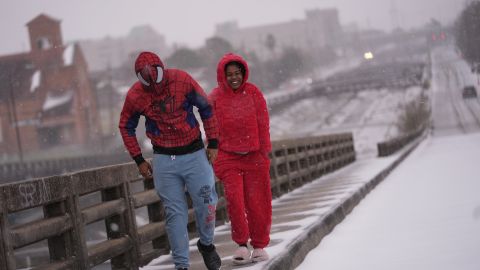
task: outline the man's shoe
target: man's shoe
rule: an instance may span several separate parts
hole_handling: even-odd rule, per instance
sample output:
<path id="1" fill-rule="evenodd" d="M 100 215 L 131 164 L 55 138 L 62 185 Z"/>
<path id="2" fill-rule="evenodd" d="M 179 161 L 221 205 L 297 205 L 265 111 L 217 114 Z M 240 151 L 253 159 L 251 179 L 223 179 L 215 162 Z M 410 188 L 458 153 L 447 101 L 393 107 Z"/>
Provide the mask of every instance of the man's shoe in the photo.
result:
<path id="1" fill-rule="evenodd" d="M 200 243 L 200 240 L 198 240 L 197 245 L 198 249 L 202 256 L 205 264 L 208 270 L 216 270 L 220 269 L 221 264 L 221 260 L 217 252 L 216 251 L 215 245 L 212 244 L 208 246 L 206 246 Z"/>
<path id="2" fill-rule="evenodd" d="M 233 255 L 233 259 L 232 263 L 235 265 L 243 265 L 252 262 L 250 258 L 250 252 L 247 247 L 243 246 L 239 246 Z"/>

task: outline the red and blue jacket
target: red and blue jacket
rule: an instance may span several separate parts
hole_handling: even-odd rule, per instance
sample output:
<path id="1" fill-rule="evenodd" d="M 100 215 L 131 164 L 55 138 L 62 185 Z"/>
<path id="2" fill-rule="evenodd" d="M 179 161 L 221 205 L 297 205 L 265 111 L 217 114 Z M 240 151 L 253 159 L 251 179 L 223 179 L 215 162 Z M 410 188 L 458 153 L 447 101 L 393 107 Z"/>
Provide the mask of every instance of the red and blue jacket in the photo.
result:
<path id="1" fill-rule="evenodd" d="M 190 75 L 183 71 L 175 69 L 163 69 L 163 80 L 152 89 L 137 81 L 128 91 L 120 117 L 119 129 L 126 148 L 133 159 L 139 164 L 144 161 L 136 135 L 136 129 L 141 116 L 145 117 L 146 136 L 151 140 L 155 153 L 177 155 L 190 153 L 204 147 L 198 122 L 193 111 L 193 106 L 197 107 L 201 118 L 208 142 L 208 148 L 217 148 L 218 129 L 216 118 L 213 114 L 212 108 L 204 91 Z M 164 68 L 160 60 L 160 66 Z"/>

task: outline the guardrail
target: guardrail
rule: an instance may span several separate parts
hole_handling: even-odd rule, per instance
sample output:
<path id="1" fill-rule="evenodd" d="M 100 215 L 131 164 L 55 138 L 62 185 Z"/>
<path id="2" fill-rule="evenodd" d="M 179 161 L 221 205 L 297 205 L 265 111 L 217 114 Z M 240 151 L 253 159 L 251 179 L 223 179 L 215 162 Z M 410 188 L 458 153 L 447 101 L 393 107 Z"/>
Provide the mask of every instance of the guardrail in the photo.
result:
<path id="1" fill-rule="evenodd" d="M 170 252 L 166 235 L 163 208 L 152 182 L 139 177 L 135 163 L 126 163 L 59 176 L 55 176 L 13 183 L 0 186 L 0 269 L 10 270 L 26 267 L 37 269 L 88 269 L 108 261 L 113 269 L 137 269 L 159 256 Z M 354 161 L 355 155 L 352 133 L 347 133 L 273 142 L 273 149 L 270 155 L 272 190 L 273 196 L 278 196 L 326 173 L 333 171 Z M 221 184 L 217 181 L 217 190 L 220 198 L 217 207 L 217 225 L 227 220 L 225 201 Z M 195 228 L 193 210 L 189 209 L 189 231 L 195 235 Z"/>

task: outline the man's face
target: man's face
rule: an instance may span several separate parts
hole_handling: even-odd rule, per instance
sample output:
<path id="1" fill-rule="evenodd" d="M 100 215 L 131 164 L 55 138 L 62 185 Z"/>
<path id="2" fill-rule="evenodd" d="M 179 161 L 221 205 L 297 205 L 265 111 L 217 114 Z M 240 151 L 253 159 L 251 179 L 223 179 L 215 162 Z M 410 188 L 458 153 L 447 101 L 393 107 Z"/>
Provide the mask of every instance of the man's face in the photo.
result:
<path id="1" fill-rule="evenodd" d="M 158 84 L 162 81 L 163 77 L 163 69 L 158 65 L 145 65 L 137 74 L 137 76 L 140 82 L 145 86 L 149 87 L 155 85 L 153 84 Z"/>
<path id="2" fill-rule="evenodd" d="M 164 74 L 163 65 L 160 59 L 156 54 L 149 52 L 142 52 L 137 58 L 135 64 L 135 71 L 138 79 L 146 89 L 155 89 L 155 86 L 159 84 L 163 79 Z"/>

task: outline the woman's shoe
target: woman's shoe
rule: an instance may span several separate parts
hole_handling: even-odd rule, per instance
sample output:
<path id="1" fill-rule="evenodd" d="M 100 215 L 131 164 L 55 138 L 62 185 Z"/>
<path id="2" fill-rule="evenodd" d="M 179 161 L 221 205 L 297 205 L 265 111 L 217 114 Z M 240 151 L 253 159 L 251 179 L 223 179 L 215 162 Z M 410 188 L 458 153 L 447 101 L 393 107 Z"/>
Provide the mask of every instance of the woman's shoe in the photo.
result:
<path id="1" fill-rule="evenodd" d="M 255 248 L 252 253 L 252 254 L 251 258 L 253 262 L 257 262 L 264 261 L 269 259 L 269 255 L 268 254 L 264 249 L 260 248 Z"/>
<path id="2" fill-rule="evenodd" d="M 233 259 L 232 263 L 235 265 L 243 265 L 251 262 L 250 255 L 251 257 L 250 252 L 247 247 L 243 246 L 239 246 L 233 255 Z"/>

